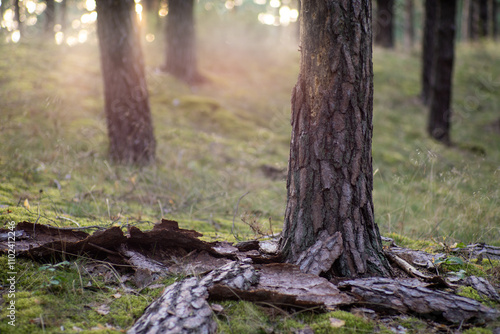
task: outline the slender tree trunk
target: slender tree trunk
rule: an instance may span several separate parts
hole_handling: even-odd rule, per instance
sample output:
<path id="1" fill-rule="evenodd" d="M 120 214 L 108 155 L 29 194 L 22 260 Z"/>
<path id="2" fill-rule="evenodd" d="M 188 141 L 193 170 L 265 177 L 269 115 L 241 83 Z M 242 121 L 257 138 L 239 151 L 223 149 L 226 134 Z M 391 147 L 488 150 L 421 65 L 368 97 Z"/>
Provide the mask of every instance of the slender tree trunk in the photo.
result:
<path id="1" fill-rule="evenodd" d="M 328 272 L 332 275 L 348 277 L 375 275 L 388 275 L 390 271 L 388 263 L 383 253 L 378 227 L 375 223 L 372 198 L 373 178 L 371 149 L 373 96 L 373 85 L 371 19 L 371 0 L 362 0 L 357 2 L 334 0 L 303 0 L 302 4 L 301 37 L 301 63 L 298 81 L 292 92 L 292 132 L 287 187 L 288 197 L 281 243 L 282 252 L 288 262 L 296 262 L 300 255 L 318 239 L 320 234 L 340 232 L 343 240 L 343 253 Z"/>
<path id="2" fill-rule="evenodd" d="M 21 14 L 20 2 L 23 2 L 20 0 L 14 0 L 14 19 L 17 23 L 17 31 L 18 29 L 21 33 L 22 36 L 22 31 Z"/>
<path id="3" fill-rule="evenodd" d="M 404 41 L 405 49 L 409 51 L 413 48 L 415 35 L 414 28 L 414 5 L 413 0 L 406 0 L 405 4 L 404 23 Z"/>
<path id="4" fill-rule="evenodd" d="M 469 20 L 470 18 L 469 24 L 470 40 L 474 41 L 478 39 L 479 35 L 480 15 L 479 16 L 480 11 L 479 0 L 470 0 L 470 11 Z"/>
<path id="5" fill-rule="evenodd" d="M 471 0 L 463 0 L 462 10 L 461 27 L 461 39 L 462 41 L 466 41 L 470 39 L 470 14 Z"/>
<path id="6" fill-rule="evenodd" d="M 497 1 L 495 0 L 488 0 L 488 36 L 489 36 L 493 39 L 497 38 L 496 37 L 497 29 Z"/>
<path id="7" fill-rule="evenodd" d="M 169 14 L 167 15 L 166 34 L 166 42 L 167 46 L 164 70 L 168 72 L 179 79 L 191 84 L 203 83 L 204 77 L 198 72 L 197 63 L 196 42 L 194 22 L 194 0 L 169 0 Z"/>
<path id="8" fill-rule="evenodd" d="M 66 31 L 67 27 L 67 0 L 62 0 L 61 4 L 60 5 L 61 10 L 59 11 L 61 12 L 60 17 L 61 31 L 64 32 Z"/>
<path id="9" fill-rule="evenodd" d="M 429 102 L 430 95 L 434 53 L 434 43 L 436 31 L 436 0 L 425 0 L 425 15 L 423 39 L 422 58 L 422 91 L 421 95 L 422 101 L 426 106 Z"/>
<path id="10" fill-rule="evenodd" d="M 434 51 L 433 74 L 431 84 L 430 107 L 430 111 L 428 123 L 428 133 L 435 139 L 448 145 L 451 144 L 450 136 L 452 85 L 452 78 L 454 54 L 455 20 L 456 4 L 456 0 L 437 0 L 437 10 L 436 10 L 438 26 L 434 47 Z"/>
<path id="11" fill-rule="evenodd" d="M 55 19 L 55 0 L 45 0 L 46 4 L 46 8 L 44 12 L 45 14 L 45 19 L 44 32 L 46 36 L 50 36 L 53 35 L 54 31 Z"/>
<path id="12" fill-rule="evenodd" d="M 154 32 L 158 24 L 158 22 L 159 0 L 145 0 L 144 2 L 143 0 L 144 8 L 143 14 L 146 30 L 147 33 Z"/>
<path id="13" fill-rule="evenodd" d="M 382 47 L 387 48 L 394 48 L 393 14 L 394 16 L 394 0 L 377 0 L 377 6 L 375 28 L 376 29 L 375 36 L 375 44 Z"/>
<path id="14" fill-rule="evenodd" d="M 482 39 L 483 38 L 488 36 L 488 7 L 488 0 L 479 0 L 479 20 L 480 18 L 479 35 Z"/>
<path id="15" fill-rule="evenodd" d="M 129 164 L 145 164 L 153 162 L 155 157 L 155 141 L 153 133 L 144 68 L 144 64 L 136 15 L 134 9 L 134 0 L 97 0 L 97 10 L 98 14 L 97 27 L 101 57 L 101 65 L 104 81 L 105 107 L 110 145 L 109 153 L 112 160 L 118 163 Z"/>

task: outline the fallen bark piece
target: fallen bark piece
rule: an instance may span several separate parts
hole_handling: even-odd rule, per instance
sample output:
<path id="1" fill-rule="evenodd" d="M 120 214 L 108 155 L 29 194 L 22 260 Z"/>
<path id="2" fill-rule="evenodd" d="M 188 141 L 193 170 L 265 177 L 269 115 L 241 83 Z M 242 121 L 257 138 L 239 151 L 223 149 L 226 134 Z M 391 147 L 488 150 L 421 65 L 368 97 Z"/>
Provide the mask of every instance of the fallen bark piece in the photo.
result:
<path id="1" fill-rule="evenodd" d="M 189 278 L 173 284 L 166 288 L 161 297 L 148 306 L 144 313 L 127 333 L 134 334 L 177 333 L 204 334 L 215 333 L 218 327 L 212 317 L 212 310 L 206 299 L 208 298 L 208 288 L 216 284 L 221 284 L 236 289 L 247 289 L 258 281 L 259 275 L 250 264 L 234 261 L 212 271 L 202 279 L 195 277 Z"/>
<path id="2" fill-rule="evenodd" d="M 330 270 L 333 264 L 343 252 L 343 241 L 340 231 L 330 236 L 327 231 L 323 231 L 318 237 L 317 241 L 305 251 L 301 255 L 296 262 L 302 272 L 315 275 L 319 275 Z"/>
<path id="3" fill-rule="evenodd" d="M 435 268 L 434 261 L 436 259 L 441 258 L 446 255 L 442 253 L 433 254 L 418 250 L 414 250 L 406 248 L 396 247 L 391 247 L 389 251 L 401 258 L 410 264 L 429 269 Z"/>
<path id="4" fill-rule="evenodd" d="M 408 274 L 412 277 L 418 277 L 424 279 L 428 279 L 432 277 L 424 274 L 411 265 L 409 263 L 390 251 L 386 251 L 385 253 L 388 259 L 402 269 Z"/>
<path id="5" fill-rule="evenodd" d="M 332 309 L 342 305 L 348 305 L 355 301 L 350 296 L 342 292 L 333 284 L 324 278 L 312 274 L 308 274 L 301 272 L 298 266 L 291 264 L 267 264 L 255 266 L 260 275 L 260 279 L 257 285 L 247 290 L 229 288 L 218 283 L 209 289 L 210 298 L 215 300 L 228 299 L 241 299 L 251 301 L 263 301 L 271 304 L 301 307 L 313 307 L 318 306 Z"/>
<path id="6" fill-rule="evenodd" d="M 458 253 L 464 254 L 468 257 L 481 259 L 485 257 L 492 260 L 500 260 L 500 247 L 497 247 L 484 244 L 472 244 L 462 248 L 453 248 L 452 251 Z"/>
<path id="7" fill-rule="evenodd" d="M 496 290 L 492 285 L 492 284 L 482 277 L 470 276 L 465 279 L 465 284 L 466 286 L 470 286 L 475 289 L 478 293 L 490 299 L 495 301 L 500 302 L 500 296 Z"/>
<path id="8" fill-rule="evenodd" d="M 489 321 L 493 321 L 500 316 L 497 310 L 489 308 L 474 300 L 449 293 L 430 289 L 426 287 L 417 279 L 394 280 L 393 279 L 373 277 L 373 278 L 362 279 L 345 281 L 339 284 L 339 288 L 349 292 L 359 298 L 359 302 L 364 305 L 369 304 L 372 308 L 382 310 L 391 310 L 403 313 L 415 313 L 424 316 L 440 318 L 452 323 L 469 322 L 479 324 L 483 324 Z"/>
<path id="9" fill-rule="evenodd" d="M 136 251 L 129 250 L 125 243 L 120 246 L 119 252 L 126 258 L 128 258 L 128 262 L 137 270 L 148 270 L 154 273 L 161 273 L 159 272 L 167 273 L 170 269 L 162 263 L 151 259 Z"/>

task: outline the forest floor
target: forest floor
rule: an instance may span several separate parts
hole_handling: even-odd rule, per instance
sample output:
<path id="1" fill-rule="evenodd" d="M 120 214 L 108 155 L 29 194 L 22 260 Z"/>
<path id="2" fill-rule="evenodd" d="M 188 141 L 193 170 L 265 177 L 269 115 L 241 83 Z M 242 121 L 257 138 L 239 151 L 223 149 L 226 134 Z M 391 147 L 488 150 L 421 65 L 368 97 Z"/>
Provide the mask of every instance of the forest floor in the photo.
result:
<path id="1" fill-rule="evenodd" d="M 116 166 L 107 160 L 107 139 L 98 49 L 95 41 L 71 47 L 39 42 L 0 45 L 0 227 L 24 221 L 61 226 L 137 227 L 145 231 L 163 218 L 174 219 L 183 227 L 201 232 L 207 241 L 259 238 L 280 231 L 286 202 L 286 176 L 290 130 L 290 94 L 298 73 L 299 55 L 296 44 L 279 42 L 279 36 L 271 36 L 257 45 L 226 34 L 199 46 L 200 70 L 210 79 L 210 83 L 199 87 L 188 87 L 158 70 L 163 58 L 161 38 L 144 46 L 151 106 L 158 148 L 156 165 L 141 168 Z M 486 43 L 458 46 L 454 79 L 452 147 L 444 147 L 426 136 L 426 109 L 419 103 L 420 61 L 418 52 L 374 50 L 374 133 L 373 140 L 374 202 L 377 223 L 383 235 L 391 237 L 401 246 L 441 253 L 458 244 L 483 243 L 500 246 L 500 93 L 500 44 Z M 105 264 L 83 257 L 76 259 L 50 259 L 45 263 L 16 258 L 16 326 L 14 330 L 7 323 L 5 304 L 0 312 L 0 333 L 124 332 L 165 287 L 180 278 L 175 276 L 162 277 L 148 287 L 138 289 L 139 281 Z M 225 312 L 217 320 L 222 333 L 287 333 L 309 326 L 317 333 L 333 333 L 330 318 L 342 319 L 346 323 L 335 331 L 341 333 L 391 332 L 395 328 L 402 333 L 427 333 L 431 331 L 459 331 L 458 327 L 437 327 L 426 320 L 406 316 L 394 317 L 391 324 L 342 311 L 320 313 L 313 310 L 290 310 L 244 302 L 221 302 Z M 487 277 L 498 285 L 500 270 L 497 262 L 474 263 L 464 259 L 462 264 L 442 263 L 442 272 L 460 272 Z M 0 279 L 4 290 L 7 286 L 7 256 L 2 254 Z M 489 328 L 470 328 L 468 333 L 491 333 Z M 490 306 L 499 307 L 467 290 L 464 294 L 474 296 Z M 236 230 L 230 233 L 234 219 Z"/>

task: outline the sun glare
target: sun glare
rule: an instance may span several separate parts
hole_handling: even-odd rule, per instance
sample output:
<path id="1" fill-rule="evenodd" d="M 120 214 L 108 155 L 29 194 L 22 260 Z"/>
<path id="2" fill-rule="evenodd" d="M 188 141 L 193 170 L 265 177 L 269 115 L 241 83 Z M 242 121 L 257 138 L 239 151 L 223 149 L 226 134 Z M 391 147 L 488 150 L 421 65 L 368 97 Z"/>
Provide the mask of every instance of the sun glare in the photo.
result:
<path id="1" fill-rule="evenodd" d="M 55 39 L 55 41 L 57 45 L 61 45 L 63 43 L 64 39 L 64 33 L 60 31 L 56 33 L 54 37 Z"/>
<path id="2" fill-rule="evenodd" d="M 12 42 L 16 43 L 19 42 L 21 35 L 19 30 L 14 30 L 11 36 L 11 38 Z"/>
<path id="3" fill-rule="evenodd" d="M 34 1 L 28 0 L 25 5 L 28 13 L 31 14 L 35 12 L 37 7 L 37 5 Z"/>
<path id="4" fill-rule="evenodd" d="M 96 8 L 96 4 L 95 0 L 86 0 L 85 7 L 89 12 L 90 10 L 90 12 L 95 10 Z"/>

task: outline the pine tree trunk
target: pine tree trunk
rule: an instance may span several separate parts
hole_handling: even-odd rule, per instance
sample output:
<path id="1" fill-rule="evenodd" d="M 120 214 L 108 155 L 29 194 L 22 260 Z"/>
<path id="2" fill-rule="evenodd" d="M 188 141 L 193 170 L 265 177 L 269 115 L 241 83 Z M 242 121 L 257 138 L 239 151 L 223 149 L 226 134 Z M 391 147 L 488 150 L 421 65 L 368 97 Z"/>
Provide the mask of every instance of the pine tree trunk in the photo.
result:
<path id="1" fill-rule="evenodd" d="M 479 16 L 480 10 L 480 6 L 479 1 L 481 0 L 470 0 L 470 5 L 469 12 L 470 10 L 469 19 L 469 32 L 470 32 L 469 36 L 471 41 L 477 40 L 479 36 L 480 14 Z"/>
<path id="2" fill-rule="evenodd" d="M 428 133 L 435 139 L 448 145 L 451 144 L 450 137 L 451 106 L 452 88 L 452 78 L 454 54 L 455 20 L 456 4 L 456 0 L 438 0 L 436 10 L 438 26 L 434 47 L 434 51 L 433 72 L 431 84 L 430 107 L 430 113 L 428 123 Z"/>
<path id="3" fill-rule="evenodd" d="M 393 48 L 394 46 L 393 18 L 394 12 L 394 0 L 377 0 L 376 22 L 375 25 L 376 32 L 375 33 L 375 44 L 382 47 L 387 48 Z"/>
<path id="4" fill-rule="evenodd" d="M 55 0 L 45 0 L 46 4 L 46 8 L 44 12 L 45 18 L 44 32 L 47 37 L 48 37 L 52 36 L 54 32 L 55 18 Z"/>
<path id="5" fill-rule="evenodd" d="M 364 0 L 356 2 L 312 0 L 303 0 L 301 14 L 301 59 L 300 74 L 292 95 L 292 131 L 287 188 L 287 205 L 280 249 L 287 261 L 295 263 L 303 252 L 316 241 L 321 233 L 325 231 L 330 235 L 340 231 L 343 242 L 343 253 L 330 270 L 329 274 L 347 277 L 374 275 L 387 275 L 391 271 L 383 252 L 378 228 L 374 221 L 372 195 L 373 181 L 371 147 L 373 102 L 371 28 L 371 0 Z"/>
<path id="6" fill-rule="evenodd" d="M 422 59 L 422 91 L 421 96 L 423 103 L 427 105 L 429 102 L 431 86 L 432 67 L 434 56 L 434 43 L 436 31 L 436 4 L 435 0 L 425 0 L 425 17 L 423 38 Z"/>
<path id="7" fill-rule="evenodd" d="M 470 39 L 470 14 L 471 0 L 464 0 L 462 6 L 461 30 L 461 39 L 462 41 L 466 41 Z"/>
<path id="8" fill-rule="evenodd" d="M 488 20 L 489 16 L 488 9 L 488 1 L 490 0 L 479 0 L 479 8 L 480 6 L 479 15 L 480 19 L 479 34 L 481 38 L 487 37 L 489 29 L 488 28 Z"/>
<path id="9" fill-rule="evenodd" d="M 21 16 L 20 0 L 14 0 L 14 19 L 17 23 L 17 30 L 19 30 L 22 36 L 22 30 L 23 32 L 21 21 Z"/>
<path id="10" fill-rule="evenodd" d="M 118 163 L 127 164 L 147 164 L 153 162 L 155 157 L 155 141 L 153 133 L 144 68 L 144 62 L 140 42 L 137 19 L 134 9 L 134 0 L 97 0 L 98 19 L 97 24 L 101 57 L 101 66 L 104 80 L 105 108 L 110 144 L 109 153 L 112 160 Z"/>
<path id="11" fill-rule="evenodd" d="M 205 80 L 199 73 L 197 67 L 196 40 L 194 22 L 194 0 L 168 0 L 169 10 L 166 27 L 166 56 L 164 70 L 181 80 L 191 84 L 201 83 Z"/>
<path id="12" fill-rule="evenodd" d="M 415 35 L 414 28 L 414 5 L 413 0 L 406 0 L 404 18 L 405 16 L 404 25 L 404 41 L 405 49 L 410 52 L 413 47 Z"/>
<path id="13" fill-rule="evenodd" d="M 60 18 L 61 30 L 63 32 L 65 32 L 67 28 L 67 0 L 62 0 L 60 8 L 61 10 Z"/>

